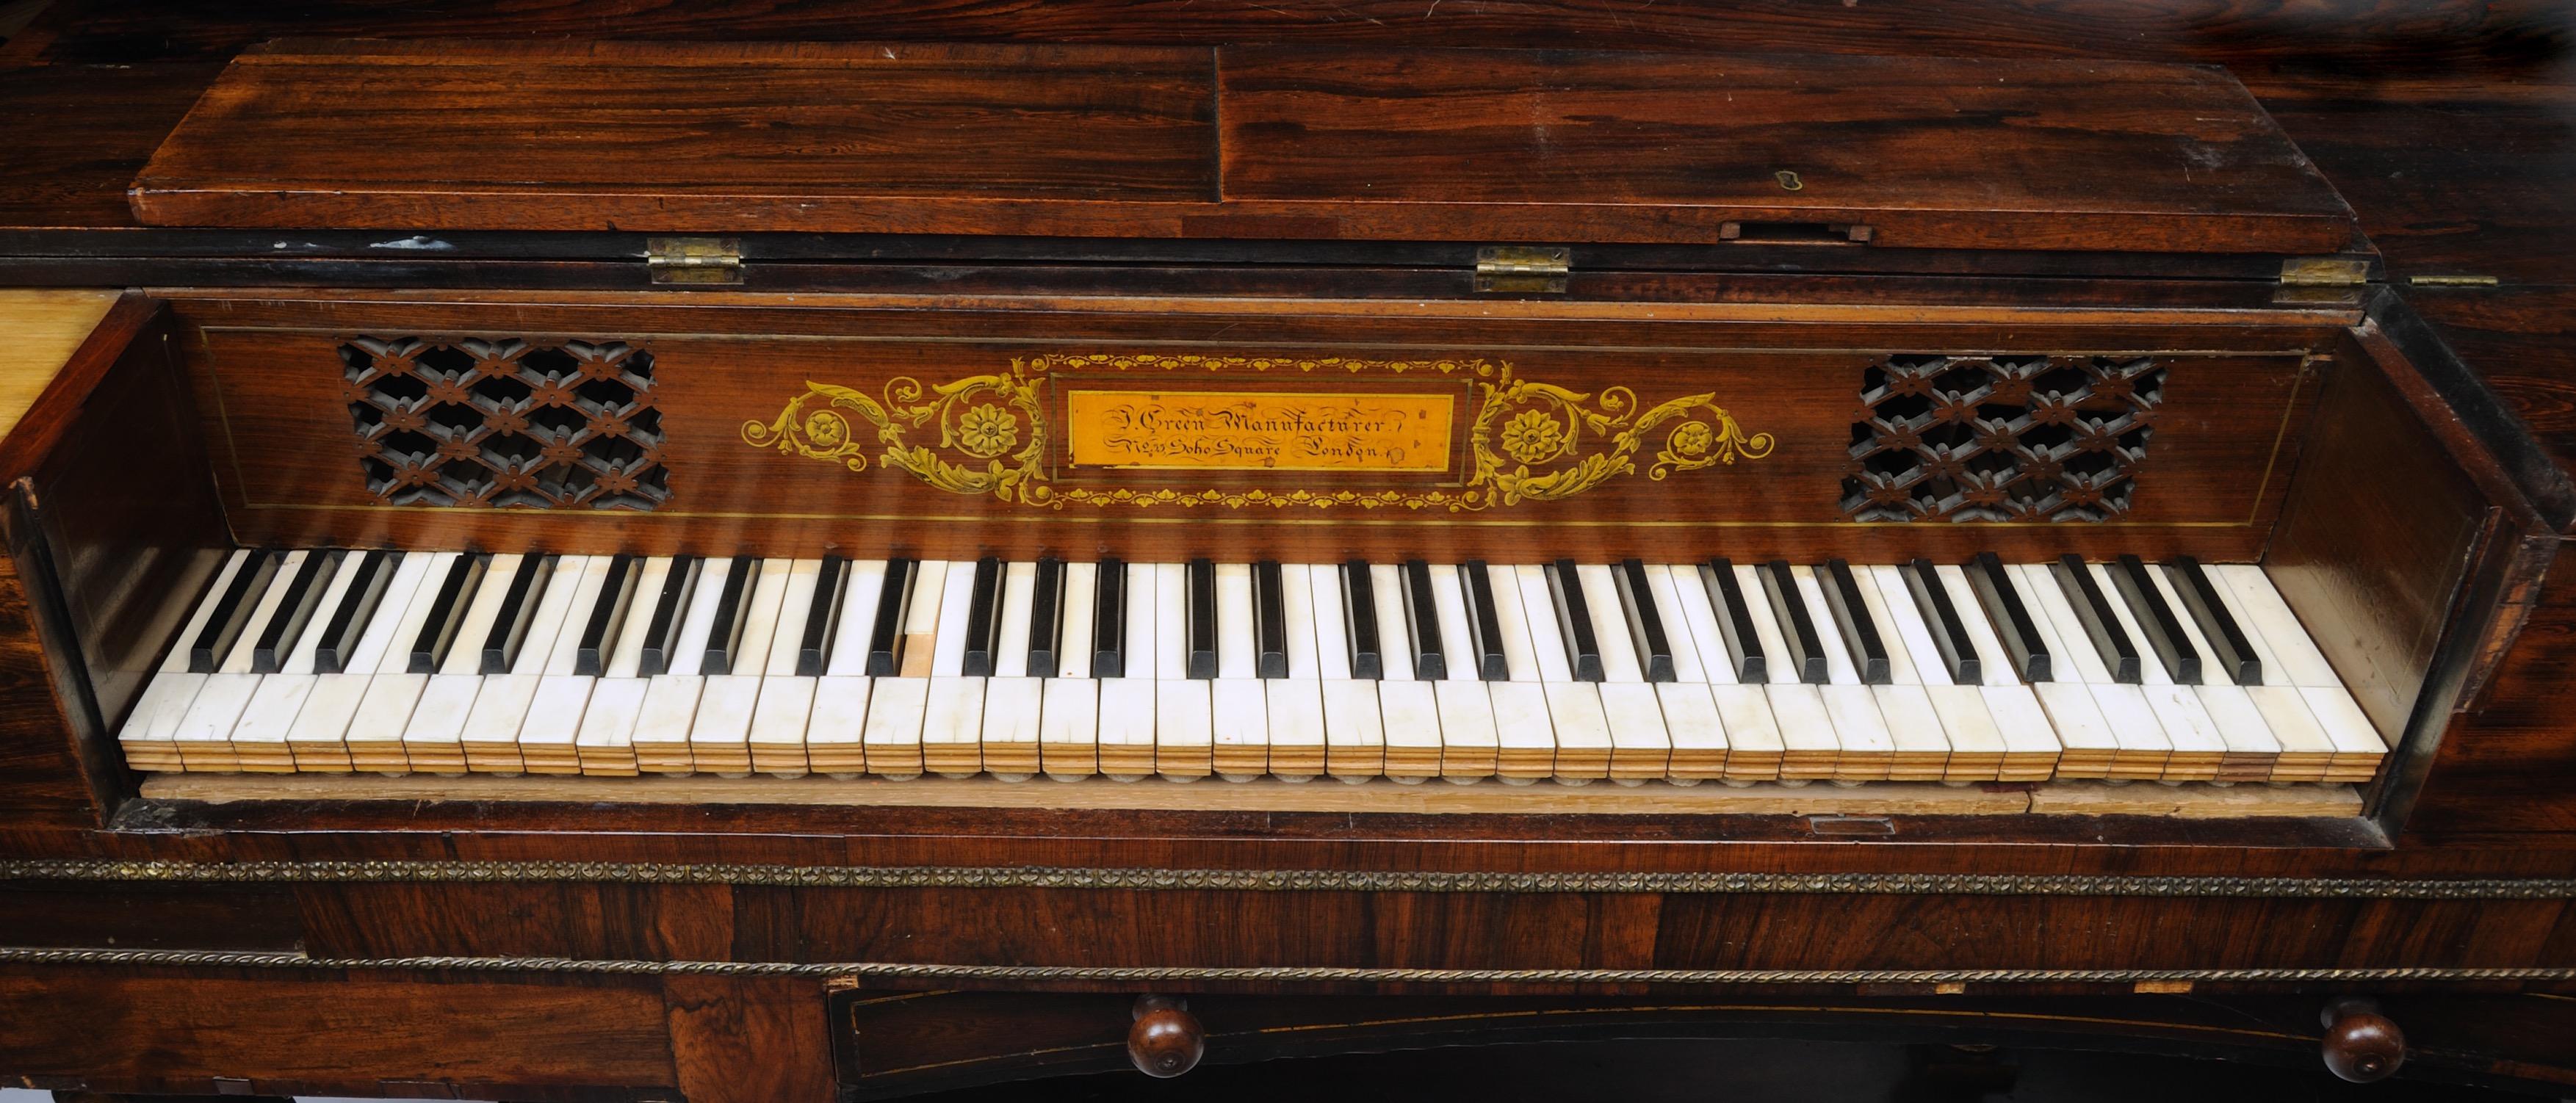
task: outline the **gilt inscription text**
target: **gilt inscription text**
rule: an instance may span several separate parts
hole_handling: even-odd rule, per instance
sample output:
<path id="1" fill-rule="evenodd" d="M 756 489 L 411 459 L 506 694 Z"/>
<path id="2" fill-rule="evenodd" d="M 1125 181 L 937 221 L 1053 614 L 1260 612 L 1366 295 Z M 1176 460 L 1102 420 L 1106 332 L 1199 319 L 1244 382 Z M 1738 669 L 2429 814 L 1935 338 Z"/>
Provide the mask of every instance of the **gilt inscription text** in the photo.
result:
<path id="1" fill-rule="evenodd" d="M 1067 394 L 1069 460 L 1076 467 L 1242 470 L 1443 471 L 1450 469 L 1454 398 L 1446 395 L 1379 393 L 1291 393 L 1070 390 Z"/>

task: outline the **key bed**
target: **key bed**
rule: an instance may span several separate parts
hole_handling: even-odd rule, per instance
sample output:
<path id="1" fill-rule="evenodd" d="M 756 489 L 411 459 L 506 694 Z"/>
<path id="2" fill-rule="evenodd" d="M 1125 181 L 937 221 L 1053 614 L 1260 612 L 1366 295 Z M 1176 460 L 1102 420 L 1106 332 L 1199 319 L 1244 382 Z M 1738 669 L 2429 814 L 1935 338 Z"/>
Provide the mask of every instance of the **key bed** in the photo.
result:
<path id="1" fill-rule="evenodd" d="M 130 765 L 144 771 L 949 776 L 1393 780 L 1722 783 L 2110 781 L 2344 783 L 2375 777 L 2387 747 L 2259 567 L 2121 557 L 2109 562 L 1761 562 L 1342 563 L 775 559 L 258 549 L 235 552 L 201 596 L 119 735 Z"/>

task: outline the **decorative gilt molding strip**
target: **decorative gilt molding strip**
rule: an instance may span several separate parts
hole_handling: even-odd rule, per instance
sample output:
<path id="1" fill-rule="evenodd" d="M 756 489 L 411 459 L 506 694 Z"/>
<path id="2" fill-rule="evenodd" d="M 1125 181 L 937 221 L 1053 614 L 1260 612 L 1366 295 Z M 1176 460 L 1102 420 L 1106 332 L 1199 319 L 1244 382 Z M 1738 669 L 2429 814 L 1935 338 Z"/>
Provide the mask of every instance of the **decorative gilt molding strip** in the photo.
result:
<path id="1" fill-rule="evenodd" d="M 2132 984 L 2152 982 L 2576 981 L 2576 967 L 2357 967 L 2309 968 L 1855 970 L 1527 969 L 1463 969 L 1309 966 L 1232 967 L 998 965 L 602 960 L 545 957 L 433 956 L 381 959 L 332 959 L 271 952 L 0 948 L 0 965 L 142 965 L 313 970 L 468 970 L 631 975 L 750 975 L 810 977 L 849 981 L 938 981 L 1085 982 L 1133 984 L 1185 981 L 1244 982 L 1699 984 Z"/>
<path id="2" fill-rule="evenodd" d="M 1007 888 L 1276 891 L 2059 896 L 2459 900 L 2484 899 L 2576 899 L 2576 878 L 2502 879 L 2420 879 L 1992 874 L 1826 873 L 1627 873 L 1161 869 L 1015 867 L 861 867 L 592 862 L 364 861 L 254 862 L 125 861 L 108 859 L 0 860 L 0 880 L 76 880 L 130 882 L 359 882 L 472 883 L 581 882 L 859 888 Z"/>

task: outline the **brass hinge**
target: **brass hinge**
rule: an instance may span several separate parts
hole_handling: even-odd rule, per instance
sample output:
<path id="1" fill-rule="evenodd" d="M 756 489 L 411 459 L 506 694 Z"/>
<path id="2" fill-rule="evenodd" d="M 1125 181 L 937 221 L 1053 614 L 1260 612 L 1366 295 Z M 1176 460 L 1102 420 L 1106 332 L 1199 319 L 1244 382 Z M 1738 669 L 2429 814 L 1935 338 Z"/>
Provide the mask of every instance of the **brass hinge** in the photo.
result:
<path id="1" fill-rule="evenodd" d="M 735 238 L 681 237 L 654 237 L 647 240 L 647 263 L 651 283 L 655 285 L 699 284 L 739 284 L 743 282 L 743 261 L 739 241 Z"/>
<path id="2" fill-rule="evenodd" d="M 1569 247 L 1489 246 L 1478 248 L 1473 289 L 1478 292 L 1507 293 L 1565 293 L 1572 253 Z"/>
<path id="3" fill-rule="evenodd" d="M 2365 259 L 2341 257 L 2292 257 L 2282 261 L 2279 283 L 2290 286 L 2356 286 L 2366 283 L 2369 263 Z"/>

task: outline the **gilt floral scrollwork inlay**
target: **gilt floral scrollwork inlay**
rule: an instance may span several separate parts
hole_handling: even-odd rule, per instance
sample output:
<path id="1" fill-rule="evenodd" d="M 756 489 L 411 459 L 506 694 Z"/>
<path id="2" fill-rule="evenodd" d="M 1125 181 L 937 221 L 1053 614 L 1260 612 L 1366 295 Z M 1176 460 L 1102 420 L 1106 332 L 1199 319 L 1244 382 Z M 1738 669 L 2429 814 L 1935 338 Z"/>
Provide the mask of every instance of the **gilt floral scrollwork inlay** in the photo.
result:
<path id="1" fill-rule="evenodd" d="M 1144 354 L 1054 354 L 1012 359 L 1008 370 L 926 385 L 910 375 L 889 380 L 879 396 L 814 380 L 772 420 L 745 422 L 741 438 L 754 447 L 836 463 L 858 473 L 877 465 L 900 469 L 941 490 L 1041 508 L 1099 507 L 1352 508 L 1470 512 L 1574 496 L 1644 467 L 1647 479 L 1767 457 L 1776 443 L 1769 433 L 1748 433 L 1711 393 L 1682 396 L 1645 408 L 1625 385 L 1585 392 L 1519 377 L 1511 363 L 1478 359 L 1396 360 Z M 1434 487 L 1242 489 L 1069 485 L 1050 477 L 1046 386 L 1069 371 L 1093 378 L 1119 375 L 1407 376 L 1462 383 L 1474 411 L 1459 478 Z"/>

